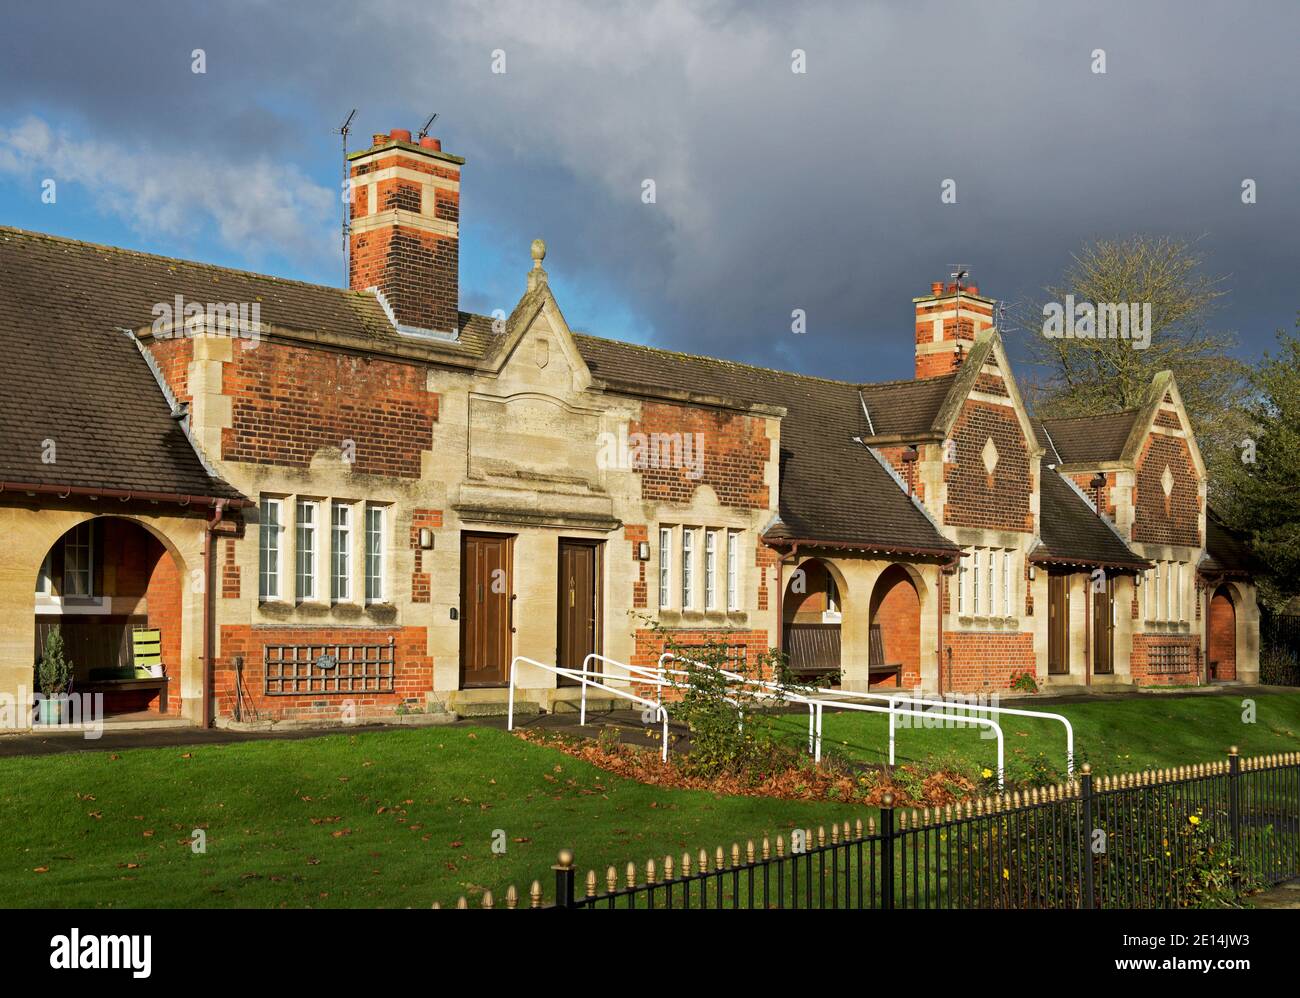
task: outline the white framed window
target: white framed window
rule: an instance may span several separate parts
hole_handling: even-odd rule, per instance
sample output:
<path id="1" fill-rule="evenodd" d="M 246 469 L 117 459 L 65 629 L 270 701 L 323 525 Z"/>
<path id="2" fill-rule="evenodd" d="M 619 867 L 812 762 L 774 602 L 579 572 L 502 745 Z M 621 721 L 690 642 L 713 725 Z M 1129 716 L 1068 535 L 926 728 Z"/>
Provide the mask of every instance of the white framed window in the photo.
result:
<path id="1" fill-rule="evenodd" d="M 728 531 L 727 536 L 727 610 L 731 613 L 740 609 L 739 585 L 739 560 L 740 534 L 736 531 Z"/>
<path id="2" fill-rule="evenodd" d="M 1182 587 L 1183 567 L 1181 562 L 1172 563 L 1173 573 L 1174 597 L 1174 611 L 1172 619 L 1181 621 L 1183 618 L 1183 592 Z"/>
<path id="3" fill-rule="evenodd" d="M 1003 549 L 1001 561 L 1002 575 L 1001 581 L 1002 593 L 1002 616 L 1011 618 L 1012 612 L 1011 606 L 1012 602 L 1011 570 L 1012 551 Z"/>
<path id="4" fill-rule="evenodd" d="M 386 540 L 385 535 L 386 507 L 369 505 L 365 510 L 365 598 L 367 603 L 376 603 L 383 602 L 385 598 Z"/>
<path id="5" fill-rule="evenodd" d="M 705 597 L 705 609 L 711 611 L 717 609 L 717 530 L 705 530 L 705 563 L 704 567 Z"/>
<path id="6" fill-rule="evenodd" d="M 1172 617 L 1171 609 L 1172 603 L 1172 563 L 1166 562 L 1164 565 L 1164 579 L 1162 613 L 1162 620 L 1169 621 Z"/>
<path id="7" fill-rule="evenodd" d="M 992 549 L 987 549 L 987 556 L 986 616 L 993 616 L 997 604 L 996 593 L 996 575 L 995 558 L 996 552 Z"/>
<path id="8" fill-rule="evenodd" d="M 978 615 L 980 605 L 981 583 L 981 552 L 979 548 L 975 548 L 972 553 L 972 563 L 973 567 L 972 576 L 972 610 L 974 614 Z"/>
<path id="9" fill-rule="evenodd" d="M 316 577 L 317 573 L 317 501 L 299 499 L 296 505 L 295 530 L 295 590 L 298 601 L 313 601 L 317 595 Z"/>
<path id="10" fill-rule="evenodd" d="M 65 537 L 63 543 L 64 560 L 63 577 L 63 597 L 88 598 L 94 596 L 94 525 L 92 521 L 87 521 L 73 528 Z"/>
<path id="11" fill-rule="evenodd" d="M 694 541 L 695 529 L 683 527 L 682 532 L 682 570 L 681 574 L 682 596 L 682 609 L 689 610 L 694 608 Z"/>
<path id="12" fill-rule="evenodd" d="M 263 497 L 260 502 L 259 517 L 259 598 L 264 601 L 281 599 L 281 561 L 283 522 L 282 511 L 283 500 L 277 498 Z"/>
<path id="13" fill-rule="evenodd" d="M 331 600 L 338 602 L 346 602 L 352 599 L 351 575 L 352 519 L 352 507 L 346 503 L 334 502 L 331 508 L 331 553 L 330 576 Z"/>
<path id="14" fill-rule="evenodd" d="M 971 554 L 963 553 L 960 558 L 957 576 L 957 613 L 964 616 L 967 611 L 967 602 L 968 580 L 970 572 Z"/>
<path id="15" fill-rule="evenodd" d="M 659 609 L 666 609 L 671 607 L 672 534 L 672 527 L 661 526 L 659 530 Z"/>
<path id="16" fill-rule="evenodd" d="M 1146 569 L 1144 580 L 1145 594 L 1145 620 L 1154 620 L 1154 614 L 1155 600 L 1153 595 L 1155 587 L 1156 569 Z"/>

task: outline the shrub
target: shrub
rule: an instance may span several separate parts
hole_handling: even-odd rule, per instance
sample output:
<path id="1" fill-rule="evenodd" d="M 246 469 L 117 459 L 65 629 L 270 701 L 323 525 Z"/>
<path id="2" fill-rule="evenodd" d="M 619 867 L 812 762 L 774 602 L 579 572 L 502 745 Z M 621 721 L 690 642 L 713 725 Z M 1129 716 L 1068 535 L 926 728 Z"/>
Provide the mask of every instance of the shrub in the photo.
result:
<path id="1" fill-rule="evenodd" d="M 59 628 L 54 628 L 47 635 L 42 655 L 38 664 L 38 683 L 42 693 L 49 697 L 60 695 L 66 691 L 72 676 L 72 664 L 65 657 L 63 640 Z"/>

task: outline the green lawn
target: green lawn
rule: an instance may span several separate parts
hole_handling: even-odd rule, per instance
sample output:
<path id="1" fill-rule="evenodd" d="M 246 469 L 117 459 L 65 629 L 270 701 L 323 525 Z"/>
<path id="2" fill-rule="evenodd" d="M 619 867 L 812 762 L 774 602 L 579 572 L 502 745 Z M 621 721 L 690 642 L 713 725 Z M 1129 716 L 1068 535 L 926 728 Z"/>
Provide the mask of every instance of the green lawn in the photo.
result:
<path id="1" fill-rule="evenodd" d="M 488 728 L 457 727 L 323 736 L 308 740 L 0 758 L 0 906 L 426 906 L 514 883 L 523 892 L 534 877 L 552 894 L 550 867 L 560 847 L 573 847 L 580 872 L 707 848 L 862 815 L 849 805 L 790 802 L 656 788 L 621 779 L 560 753 Z M 1300 692 L 1258 695 L 1255 724 L 1243 723 L 1241 697 L 1148 698 L 1053 707 L 1073 719 L 1077 754 L 1103 773 L 1218 759 L 1230 743 L 1251 754 L 1300 748 Z M 973 731 L 913 730 L 898 732 L 899 762 L 951 758 L 966 766 L 993 766 L 994 746 Z M 885 721 L 871 715 L 837 714 L 826 716 L 826 745 L 862 761 L 882 761 L 888 743 Z M 1040 753 L 1061 764 L 1065 745 L 1059 725 L 1009 718 L 1005 726 L 1011 776 Z M 781 719 L 794 739 L 806 738 L 806 723 L 792 715 Z M 206 830 L 206 853 L 191 851 L 191 834 L 196 827 Z M 507 853 L 493 853 L 493 832 L 503 830 Z"/>
<path id="2" fill-rule="evenodd" d="M 1300 749 L 1300 695 L 1299 691 L 1263 694 L 1251 698 L 1255 706 L 1253 724 L 1245 720 L 1247 708 L 1242 696 L 1214 695 L 1175 697 L 1164 695 L 1036 708 L 1032 700 L 1005 701 L 1002 706 L 1050 711 L 1066 716 L 1074 726 L 1076 763 L 1089 762 L 1098 775 L 1222 759 L 1230 745 L 1237 745 L 1244 756 Z M 977 728 L 931 729 L 917 727 L 896 732 L 896 762 L 901 763 L 951 758 L 969 765 L 994 768 L 997 742 Z M 1002 720 L 1008 776 L 1023 779 L 1031 761 L 1040 756 L 1062 771 L 1065 763 L 1065 731 L 1061 723 L 1007 716 Z M 872 763 L 888 761 L 888 723 L 886 715 L 846 713 L 826 714 L 823 726 L 824 750 Z M 791 739 L 806 740 L 807 717 L 788 720 Z M 930 719 L 912 719 L 914 724 L 925 725 Z"/>
<path id="3" fill-rule="evenodd" d="M 532 878 L 541 879 L 548 899 L 554 894 L 550 867 L 560 847 L 574 847 L 580 871 L 607 866 L 709 848 L 754 836 L 855 817 L 849 806 L 715 796 L 705 792 L 664 790 L 615 777 L 554 750 L 528 744 L 495 729 L 457 727 L 327 736 L 311 740 L 246 742 L 232 745 L 85 753 L 0 759 L 0 906 L 142 907 L 147 906 L 430 906 L 486 886 L 500 897 L 511 882 L 525 893 Z M 206 854 L 194 854 L 189 837 L 198 826 L 207 830 Z M 495 829 L 505 832 L 506 855 L 492 853 Z"/>

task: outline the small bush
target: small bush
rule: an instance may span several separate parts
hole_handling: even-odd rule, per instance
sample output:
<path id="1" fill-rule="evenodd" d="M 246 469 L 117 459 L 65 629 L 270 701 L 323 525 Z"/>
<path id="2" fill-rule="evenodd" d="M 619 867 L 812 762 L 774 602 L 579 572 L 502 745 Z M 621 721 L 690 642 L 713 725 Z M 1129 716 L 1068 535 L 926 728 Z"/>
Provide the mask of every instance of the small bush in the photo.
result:
<path id="1" fill-rule="evenodd" d="M 66 690 L 72 677 L 73 665 L 65 658 L 64 643 L 59 628 L 54 628 L 47 635 L 42 655 L 38 664 L 38 683 L 42 693 L 48 697 L 62 695 Z"/>

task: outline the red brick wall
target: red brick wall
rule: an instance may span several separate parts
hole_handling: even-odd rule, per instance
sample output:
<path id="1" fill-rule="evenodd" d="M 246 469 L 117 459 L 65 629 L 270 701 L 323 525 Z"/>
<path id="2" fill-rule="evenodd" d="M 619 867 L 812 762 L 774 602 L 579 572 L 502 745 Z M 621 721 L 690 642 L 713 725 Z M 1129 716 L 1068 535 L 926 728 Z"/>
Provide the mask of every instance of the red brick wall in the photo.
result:
<path id="1" fill-rule="evenodd" d="M 766 630 L 726 630 L 712 629 L 690 630 L 669 630 L 637 629 L 634 635 L 634 650 L 630 664 L 648 668 L 656 667 L 670 640 L 680 645 L 703 645 L 714 643 L 730 646 L 743 644 L 746 648 L 746 668 L 756 668 L 756 663 L 776 644 Z M 642 696 L 654 697 L 653 687 L 648 685 L 636 688 Z M 664 699 L 671 699 L 670 691 L 666 689 Z"/>
<path id="2" fill-rule="evenodd" d="M 780 555 L 776 550 L 762 543 L 757 543 L 755 554 L 755 566 L 759 572 L 757 599 L 758 611 L 766 611 L 769 607 L 769 595 L 768 582 L 769 576 L 775 585 L 777 580 Z"/>
<path id="3" fill-rule="evenodd" d="M 1195 471 L 1187 445 L 1183 439 L 1157 434 L 1150 434 L 1145 444 L 1137 465 L 1133 540 L 1143 543 L 1170 544 L 1197 547 L 1202 543 L 1199 525 L 1200 502 Z M 1171 470 L 1173 487 L 1169 496 L 1164 495 L 1162 479 L 1166 466 Z"/>
<path id="4" fill-rule="evenodd" d="M 1215 674 L 1216 679 L 1235 679 L 1236 620 L 1234 607 L 1229 597 L 1223 591 L 1215 592 L 1210 604 L 1209 615 L 1209 659 L 1218 663 Z"/>
<path id="5" fill-rule="evenodd" d="M 1106 485 L 1100 490 L 1103 507 L 1103 513 L 1114 520 L 1115 516 L 1114 488 L 1116 483 L 1116 475 L 1113 471 L 1105 473 Z M 1096 473 L 1077 473 L 1070 476 L 1073 481 L 1088 499 L 1095 504 L 1098 498 L 1098 490 L 1092 487 L 1090 483 Z"/>
<path id="6" fill-rule="evenodd" d="M 723 505 L 745 509 L 767 509 L 772 501 L 764 475 L 771 449 L 763 419 L 734 413 L 646 401 L 642 407 L 641 419 L 629 424 L 629 434 L 702 434 L 704 455 L 702 475 L 698 478 L 689 477 L 690 468 L 646 468 L 640 471 L 642 498 L 649 501 L 690 503 L 698 485 L 706 484 L 712 487 Z M 698 453 L 692 451 L 692 458 L 698 462 Z"/>
<path id="7" fill-rule="evenodd" d="M 236 541 L 232 538 L 226 538 L 222 546 L 224 557 L 221 566 L 221 598 L 239 599 L 241 590 L 241 569 L 236 563 Z"/>
<path id="8" fill-rule="evenodd" d="M 188 366 L 193 357 L 193 342 L 190 337 L 178 336 L 173 338 L 163 339 L 150 339 L 148 343 L 153 358 L 165 380 L 178 402 L 187 402 L 192 400 L 188 389 Z"/>
<path id="9" fill-rule="evenodd" d="M 263 341 L 254 349 L 234 349 L 232 360 L 223 366 L 223 391 L 232 398 L 232 427 L 223 431 L 222 457 L 226 460 L 306 469 L 319 448 L 343 448 L 345 439 L 355 441 L 355 472 L 405 478 L 419 477 L 421 452 L 432 447 L 432 429 L 438 417 L 438 397 L 427 392 L 422 366 Z"/>
<path id="10" fill-rule="evenodd" d="M 220 652 L 214 661 L 214 700 L 217 717 L 233 718 L 235 707 L 234 656 L 244 657 L 243 681 L 246 707 L 251 702 L 262 720 L 340 721 L 345 702 L 352 702 L 357 720 L 369 717 L 392 717 L 399 703 L 423 706 L 426 693 L 433 689 L 433 661 L 426 651 L 426 628 L 418 627 L 372 629 L 339 627 L 331 628 L 251 627 L 247 625 L 220 626 Z M 393 693 L 336 693 L 267 697 L 264 692 L 264 645 L 350 644 L 385 645 L 391 636 L 395 642 L 395 680 Z"/>
<path id="11" fill-rule="evenodd" d="M 423 559 L 425 552 L 419 547 L 419 532 L 422 527 L 433 529 L 441 528 L 443 524 L 443 512 L 439 510 L 417 508 L 412 511 L 412 519 L 409 535 L 409 545 L 414 553 L 414 562 L 411 580 L 412 603 L 428 603 L 431 599 L 431 574 L 424 570 Z"/>
<path id="12" fill-rule="evenodd" d="M 1028 449 L 1015 412 L 1008 407 L 967 399 L 954 427 L 952 437 L 956 445 L 955 460 L 945 465 L 944 474 L 947 487 L 947 500 L 944 511 L 945 523 L 951 525 L 1006 530 L 1033 531 L 1033 520 L 1029 505 L 1032 487 Z M 982 452 L 990 436 L 998 452 L 998 461 L 991 476 L 986 472 Z"/>
<path id="13" fill-rule="evenodd" d="M 170 712 L 179 712 L 181 708 L 181 691 L 182 587 L 183 581 L 177 562 L 154 537 L 148 537 L 151 559 L 146 592 L 148 625 L 160 630 L 162 660 L 169 678 L 167 707 Z M 149 710 L 157 710 L 159 706 L 156 699 L 150 705 Z"/>
<path id="14" fill-rule="evenodd" d="M 1012 675 L 1025 672 L 1037 675 L 1038 671 L 1034 653 L 1033 634 L 1024 632 L 1000 633 L 950 632 L 945 634 L 945 645 L 953 650 L 950 665 L 945 651 L 945 689 L 969 692 L 1009 689 Z"/>
<path id="15" fill-rule="evenodd" d="M 880 626 L 884 653 L 886 663 L 902 663 L 902 685 L 907 688 L 913 688 L 921 682 L 920 663 L 920 608 L 919 597 L 910 576 L 899 566 L 892 566 L 883 572 L 873 591 L 871 603 L 871 623 Z M 896 681 L 892 678 L 882 681 L 886 685 L 896 685 Z"/>
<path id="16" fill-rule="evenodd" d="M 1199 635 L 1191 636 L 1178 636 L 1154 634 L 1134 634 L 1132 638 L 1132 649 L 1130 657 L 1130 670 L 1132 681 L 1140 685 L 1184 685 L 1196 682 L 1199 673 L 1201 644 Z M 1155 674 L 1150 671 L 1148 647 L 1156 644 L 1181 644 L 1190 648 L 1192 658 L 1190 671 L 1177 674 Z"/>
<path id="17" fill-rule="evenodd" d="M 824 563 L 816 559 L 805 562 L 788 573 L 783 608 L 784 622 L 820 622 L 822 613 L 828 609 L 827 596 L 829 573 Z M 796 573 L 802 571 L 802 592 L 794 592 Z"/>
<path id="18" fill-rule="evenodd" d="M 919 461 L 907 462 L 903 460 L 904 453 L 909 449 L 907 445 L 892 447 L 882 447 L 876 448 L 878 453 L 885 458 L 900 478 L 906 488 L 909 482 L 909 476 L 913 494 L 923 502 L 925 498 L 924 484 L 921 480 L 918 467 Z"/>
<path id="19" fill-rule="evenodd" d="M 632 560 L 638 564 L 638 578 L 633 582 L 632 601 L 633 608 L 641 609 L 648 607 L 648 588 L 646 572 L 647 562 L 641 560 L 638 556 L 639 543 L 648 541 L 649 534 L 647 525 L 624 524 L 624 537 L 629 543 Z"/>

